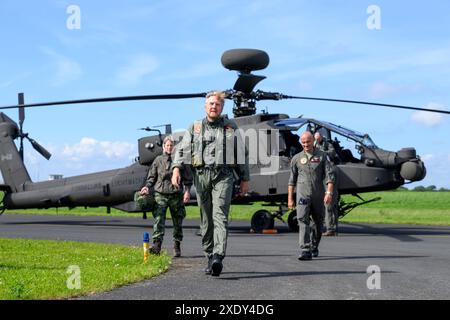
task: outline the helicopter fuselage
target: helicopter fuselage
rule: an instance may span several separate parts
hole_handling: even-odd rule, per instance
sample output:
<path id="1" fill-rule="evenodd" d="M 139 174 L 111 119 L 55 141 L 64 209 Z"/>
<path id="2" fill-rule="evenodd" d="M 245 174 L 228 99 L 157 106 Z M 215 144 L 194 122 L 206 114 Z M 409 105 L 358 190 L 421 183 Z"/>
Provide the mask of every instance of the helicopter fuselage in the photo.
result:
<path id="1" fill-rule="evenodd" d="M 137 211 L 133 202 L 134 193 L 142 187 L 145 182 L 150 165 L 157 156 L 162 153 L 161 142 L 165 135 L 155 135 L 139 139 L 139 157 L 133 165 L 124 168 L 66 178 L 52 181 L 32 182 L 26 172 L 22 174 L 24 181 L 14 181 L 14 174 L 8 167 L 8 162 L 12 165 L 19 160 L 16 146 L 6 143 L 8 137 L 2 137 L 2 173 L 10 177 L 13 181 L 0 187 L 6 193 L 3 202 L 4 208 L 13 209 L 63 207 L 96 207 L 101 206 L 112 207 L 131 212 Z M 247 198 L 235 198 L 235 202 L 270 201 L 286 201 L 287 193 L 287 184 L 290 173 L 290 161 L 293 155 L 302 150 L 298 138 L 299 130 L 326 129 L 329 139 L 334 133 L 326 123 L 311 119 L 291 118 L 283 114 L 263 114 L 235 118 L 236 123 L 246 134 L 247 148 L 255 150 L 250 155 L 250 192 Z M 347 153 L 340 150 L 340 157 L 337 162 L 337 189 L 340 194 L 351 194 L 394 189 L 405 183 L 405 179 L 401 175 L 402 164 L 412 162 L 423 167 L 423 163 L 415 155 L 415 150 L 406 155 L 387 151 L 358 144 L 359 151 L 363 156 L 359 159 L 352 157 L 343 158 Z M 13 167 L 17 174 L 27 169 L 23 166 Z M 173 134 L 176 141 L 180 140 L 184 133 L 180 132 Z M 9 118 L 2 123 L 8 123 L 8 128 L 16 124 Z M 422 180 L 425 174 L 424 170 L 413 179 Z M 195 199 L 195 187 L 190 198 Z"/>

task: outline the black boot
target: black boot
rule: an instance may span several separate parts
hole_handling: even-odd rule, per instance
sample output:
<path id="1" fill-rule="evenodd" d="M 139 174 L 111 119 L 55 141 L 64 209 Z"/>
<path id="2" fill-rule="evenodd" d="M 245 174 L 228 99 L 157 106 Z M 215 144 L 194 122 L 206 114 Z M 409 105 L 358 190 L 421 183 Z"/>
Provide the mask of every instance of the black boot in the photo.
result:
<path id="1" fill-rule="evenodd" d="M 319 256 L 319 252 L 318 248 L 313 248 L 311 252 L 312 256 L 313 257 L 315 258 Z"/>
<path id="2" fill-rule="evenodd" d="M 312 255 L 311 252 L 307 251 L 302 251 L 298 258 L 299 260 L 303 261 L 310 260 L 312 259 Z"/>
<path id="3" fill-rule="evenodd" d="M 153 244 L 149 251 L 150 251 L 150 253 L 155 255 L 159 255 L 161 250 L 162 245 L 162 241 L 158 239 L 157 239 L 153 241 Z"/>
<path id="4" fill-rule="evenodd" d="M 173 256 L 176 257 L 180 257 L 181 255 L 181 246 L 180 241 L 176 240 L 174 242 L 174 249 L 173 247 L 174 251 Z"/>
<path id="5" fill-rule="evenodd" d="M 213 257 L 214 256 L 210 255 L 208 257 L 208 262 L 207 266 L 204 270 L 205 274 L 210 275 L 211 275 L 212 271 L 211 265 L 212 267 L 212 261 Z"/>
<path id="6" fill-rule="evenodd" d="M 214 276 L 220 276 L 221 273 L 223 268 L 222 259 L 223 261 L 223 256 L 222 256 L 218 254 L 214 254 L 212 260 L 211 271 L 212 269 L 211 275 Z"/>

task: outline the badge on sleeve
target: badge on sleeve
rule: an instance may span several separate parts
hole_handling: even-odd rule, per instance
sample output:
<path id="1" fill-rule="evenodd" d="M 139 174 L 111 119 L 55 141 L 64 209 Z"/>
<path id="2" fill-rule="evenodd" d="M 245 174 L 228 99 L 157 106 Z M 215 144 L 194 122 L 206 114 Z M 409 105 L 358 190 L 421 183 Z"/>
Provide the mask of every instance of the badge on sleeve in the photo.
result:
<path id="1" fill-rule="evenodd" d="M 195 123 L 194 126 L 194 132 L 195 134 L 199 134 L 201 131 L 202 124 L 200 123 Z"/>

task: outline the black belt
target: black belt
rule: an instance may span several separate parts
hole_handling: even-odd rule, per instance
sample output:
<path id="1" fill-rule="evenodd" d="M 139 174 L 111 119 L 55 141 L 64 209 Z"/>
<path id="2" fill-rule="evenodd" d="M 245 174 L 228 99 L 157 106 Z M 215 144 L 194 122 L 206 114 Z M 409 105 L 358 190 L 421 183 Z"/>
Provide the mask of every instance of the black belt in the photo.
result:
<path id="1" fill-rule="evenodd" d="M 220 165 L 222 166 L 214 165 L 205 165 L 201 167 L 196 167 L 195 169 L 197 173 L 201 173 L 206 170 L 211 171 L 217 172 L 221 171 L 224 172 L 228 172 L 232 169 L 227 166 Z"/>

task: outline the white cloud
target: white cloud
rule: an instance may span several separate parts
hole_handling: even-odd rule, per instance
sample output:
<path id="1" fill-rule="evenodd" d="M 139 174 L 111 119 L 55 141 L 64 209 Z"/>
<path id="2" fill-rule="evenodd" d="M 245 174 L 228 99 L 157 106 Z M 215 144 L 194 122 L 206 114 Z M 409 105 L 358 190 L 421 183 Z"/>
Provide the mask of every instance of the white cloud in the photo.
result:
<path id="1" fill-rule="evenodd" d="M 135 145 L 127 142 L 109 141 L 99 141 L 93 138 L 87 137 L 83 137 L 80 142 L 70 146 L 66 145 L 62 150 L 61 155 L 71 161 L 78 162 L 90 158 L 97 158 L 99 159 L 104 158 L 108 159 L 115 158 L 129 158 L 135 155 Z"/>
<path id="2" fill-rule="evenodd" d="M 437 152 L 432 154 L 424 154 L 421 158 L 425 165 L 427 173 L 425 179 L 421 181 L 415 183 L 412 185 L 422 185 L 424 186 L 435 185 L 439 188 L 441 187 L 450 188 L 450 165 L 449 167 L 450 159 L 450 154 L 448 153 Z"/>
<path id="3" fill-rule="evenodd" d="M 123 86 L 133 86 L 137 84 L 146 76 L 156 70 L 159 65 L 159 63 L 156 58 L 148 54 L 140 54 L 134 56 L 130 59 L 126 65 L 120 68 L 116 76 L 116 84 Z"/>
<path id="4" fill-rule="evenodd" d="M 211 60 L 209 61 L 205 61 L 174 73 L 163 75 L 158 78 L 160 81 L 179 80 L 198 78 L 203 78 L 214 75 L 218 74 L 223 73 L 223 69 L 217 64 L 217 61 Z"/>
<path id="5" fill-rule="evenodd" d="M 8 87 L 14 83 L 20 81 L 22 81 L 27 78 L 33 73 L 30 72 L 24 72 L 14 76 L 10 79 L 5 81 L 0 82 L 0 88 L 6 88 Z"/>
<path id="6" fill-rule="evenodd" d="M 79 63 L 72 59 L 66 56 L 59 54 L 53 50 L 47 47 L 41 47 L 41 51 L 50 57 L 52 61 L 55 65 L 56 71 L 53 79 L 52 84 L 56 86 L 59 86 L 71 81 L 76 80 L 83 74 L 82 69 Z"/>
<path id="7" fill-rule="evenodd" d="M 285 80 L 294 78 L 311 76 L 318 77 L 327 77 L 352 74 L 357 73 L 361 74 L 397 71 L 403 69 L 412 69 L 420 67 L 439 66 L 439 70 L 448 70 L 448 65 L 450 61 L 450 48 L 428 50 L 418 52 L 406 57 L 402 54 L 394 54 L 381 57 L 378 55 L 368 55 L 364 57 L 360 57 L 342 60 L 335 60 L 326 64 L 315 65 L 299 70 L 296 69 L 278 74 L 272 78 L 279 80 Z"/>
<path id="8" fill-rule="evenodd" d="M 423 125 L 427 127 L 434 127 L 439 125 L 444 119 L 443 115 L 441 114 L 431 112 L 423 111 L 417 111 L 412 114 L 411 119 L 414 122 L 420 125 Z M 427 106 L 424 107 L 426 108 L 433 109 L 444 110 L 443 106 L 439 104 L 430 102 Z"/>
<path id="9" fill-rule="evenodd" d="M 435 157 L 435 155 L 431 154 L 426 154 L 422 156 L 421 155 L 421 160 L 424 161 L 424 162 L 433 160 Z"/>
<path id="10" fill-rule="evenodd" d="M 297 86 L 300 92 L 308 92 L 312 91 L 313 87 L 311 83 L 304 81 L 300 81 Z"/>
<path id="11" fill-rule="evenodd" d="M 380 81 L 375 83 L 369 88 L 369 93 L 368 95 L 370 99 L 380 99 L 397 94 L 402 93 L 408 92 L 409 93 L 417 91 L 420 87 L 417 85 L 394 85 L 385 83 L 385 82 Z"/>

